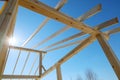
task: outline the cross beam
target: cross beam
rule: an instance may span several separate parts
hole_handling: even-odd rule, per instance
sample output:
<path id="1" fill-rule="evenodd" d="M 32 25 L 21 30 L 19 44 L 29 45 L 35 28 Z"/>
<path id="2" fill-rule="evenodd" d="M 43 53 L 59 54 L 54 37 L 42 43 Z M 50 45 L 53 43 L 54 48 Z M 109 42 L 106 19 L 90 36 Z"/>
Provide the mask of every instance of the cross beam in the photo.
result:
<path id="1" fill-rule="evenodd" d="M 20 0 L 19 4 L 24 7 L 29 9 L 33 11 L 43 15 L 54 19 L 68 25 L 83 31 L 83 32 L 88 33 L 96 33 L 96 30 L 93 29 L 87 26 L 81 22 L 80 22 L 77 20 L 73 19 L 73 18 L 66 15 L 60 12 L 59 12 L 52 8 L 44 4 L 39 1 L 31 0 Z M 100 8 L 101 10 L 101 7 Z"/>
<path id="2" fill-rule="evenodd" d="M 47 53 L 45 51 L 41 51 L 32 49 L 20 47 L 14 46 L 8 46 L 12 49 L 22 50 L 26 51 L 39 53 Z"/>

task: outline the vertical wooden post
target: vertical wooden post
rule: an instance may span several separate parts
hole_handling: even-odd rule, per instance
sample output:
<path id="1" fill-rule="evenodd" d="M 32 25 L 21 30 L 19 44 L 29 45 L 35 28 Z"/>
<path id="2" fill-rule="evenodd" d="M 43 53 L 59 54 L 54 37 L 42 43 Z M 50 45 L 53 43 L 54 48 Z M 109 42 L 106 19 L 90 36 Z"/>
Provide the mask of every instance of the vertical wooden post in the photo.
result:
<path id="1" fill-rule="evenodd" d="M 120 63 L 117 57 L 114 53 L 113 51 L 105 39 L 104 36 L 103 36 L 100 34 L 96 36 L 100 44 L 104 51 L 106 56 L 108 59 L 110 63 L 118 78 L 120 80 Z"/>
<path id="2" fill-rule="evenodd" d="M 40 58 L 39 69 L 39 75 L 41 78 L 42 72 L 42 53 L 40 53 Z"/>
<path id="3" fill-rule="evenodd" d="M 61 69 L 60 65 L 59 64 L 56 68 L 57 76 L 57 80 L 62 80 Z"/>
<path id="4" fill-rule="evenodd" d="M 13 19 L 16 17 L 14 17 L 16 14 L 17 9 L 16 11 L 17 7 L 18 9 L 18 0 L 9 0 L 5 8 L 0 16 L 0 80 L 2 79 L 2 75 L 4 71 L 6 59 L 8 46 L 9 46 L 8 39 L 7 41 L 8 37 L 12 34 L 9 34 L 13 32 L 10 31 L 13 31 L 12 29 L 14 28 L 11 29 L 12 24 L 13 24 L 12 20 L 15 22 Z M 8 33 L 9 30 L 10 32 Z"/>

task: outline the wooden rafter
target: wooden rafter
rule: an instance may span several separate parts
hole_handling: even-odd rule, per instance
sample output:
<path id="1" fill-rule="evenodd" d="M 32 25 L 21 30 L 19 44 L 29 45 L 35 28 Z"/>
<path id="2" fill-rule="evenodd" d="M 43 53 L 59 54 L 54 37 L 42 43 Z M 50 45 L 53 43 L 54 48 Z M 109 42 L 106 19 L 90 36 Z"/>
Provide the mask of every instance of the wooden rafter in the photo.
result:
<path id="1" fill-rule="evenodd" d="M 60 12 L 59 12 L 52 8 L 44 4 L 39 1 L 30 0 L 32 1 L 24 0 L 20 0 L 20 5 L 27 8 L 36 12 L 44 15 L 51 18 L 59 21 L 68 25 L 76 28 L 83 31 L 83 32 L 88 33 L 96 33 L 96 31 L 82 23 L 64 14 Z"/>
<path id="2" fill-rule="evenodd" d="M 81 33 L 78 33 L 67 38 L 52 44 L 46 47 L 41 49 L 42 50 L 48 49 L 52 47 L 60 44 L 73 39 L 80 37 L 86 34 L 83 32 L 79 32 Z M 114 25 L 118 23 L 118 18 L 112 18 L 114 19 L 109 20 L 98 25 L 94 27 L 94 29 L 99 30 L 103 29 L 112 25 Z"/>
<path id="3" fill-rule="evenodd" d="M 100 4 L 91 9 L 83 15 L 77 18 L 77 20 L 81 22 L 94 15 L 99 12 L 100 12 L 101 8 L 101 5 Z M 38 43 L 34 46 L 32 47 L 35 48 L 43 44 L 49 40 L 52 39 L 65 31 L 71 28 L 70 26 L 66 25 L 66 26 L 53 34 L 42 41 Z"/>
<path id="4" fill-rule="evenodd" d="M 39 24 L 41 25 L 29 36 L 29 38 L 21 45 L 24 46 L 37 34 L 42 28 L 50 19 L 51 18 L 47 17 L 46 18 L 42 23 L 43 24 Z M 55 10 L 59 11 L 66 2 L 68 0 L 62 0 L 55 6 Z"/>

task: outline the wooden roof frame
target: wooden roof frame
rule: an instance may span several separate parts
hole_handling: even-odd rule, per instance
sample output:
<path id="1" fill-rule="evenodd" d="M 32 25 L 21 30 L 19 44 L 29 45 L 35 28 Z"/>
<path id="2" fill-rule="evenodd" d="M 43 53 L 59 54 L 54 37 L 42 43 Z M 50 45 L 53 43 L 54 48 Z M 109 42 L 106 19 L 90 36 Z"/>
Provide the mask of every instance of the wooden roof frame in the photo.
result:
<path id="1" fill-rule="evenodd" d="M 110 34 L 115 33 L 120 31 L 120 28 L 115 29 L 110 31 L 108 31 L 104 33 L 100 31 L 99 30 L 110 25 L 114 24 L 118 22 L 116 19 L 113 21 L 106 24 L 97 26 L 97 28 L 91 28 L 85 24 L 80 21 L 82 21 L 89 17 L 93 15 L 92 13 L 95 13 L 101 10 L 101 5 L 96 8 L 91 10 L 87 13 L 81 17 L 77 20 L 62 13 L 58 11 L 64 4 L 67 1 L 65 0 L 61 0 L 64 2 L 61 2 L 57 7 L 56 5 L 56 9 L 54 9 L 44 4 L 37 0 L 7 0 L 9 1 L 5 0 L 7 1 L 4 6 L 0 15 L 0 80 L 3 78 L 31 78 L 40 79 L 45 76 L 53 70 L 56 69 L 57 71 L 57 80 L 62 80 L 61 70 L 60 68 L 61 64 L 62 64 L 76 54 L 81 50 L 86 47 L 86 46 L 90 44 L 97 39 L 102 47 L 112 67 L 118 78 L 119 80 L 120 78 L 120 63 L 117 57 L 114 53 L 113 51 L 107 42 L 108 39 Z M 7 41 L 7 38 L 12 36 L 14 28 L 16 17 L 18 9 L 18 5 L 22 6 L 33 11 L 43 15 L 47 17 L 48 17 L 47 20 L 52 19 L 54 19 L 72 27 L 73 27 L 82 31 L 83 32 L 79 34 L 85 35 L 83 34 L 90 34 L 90 37 L 89 37 L 84 40 L 75 48 L 71 51 L 65 56 L 61 59 L 54 65 L 43 73 L 41 72 L 42 70 L 43 65 L 42 64 L 42 55 L 40 54 L 41 59 L 40 62 L 39 69 L 40 67 L 39 74 L 41 75 L 37 76 L 30 76 L 12 75 L 3 75 L 4 70 L 6 61 L 7 51 L 9 47 L 9 45 Z M 36 51 L 36 50 L 19 47 L 21 49 L 27 50 L 30 51 Z M 27 42 L 26 42 L 22 45 L 24 46 Z M 30 38 L 27 40 L 28 42 L 30 39 Z M 32 34 L 35 35 L 36 33 Z M 45 40 L 49 40 L 49 37 L 48 39 Z M 18 48 L 17 46 L 16 48 Z M 38 50 L 37 52 L 39 52 Z"/>

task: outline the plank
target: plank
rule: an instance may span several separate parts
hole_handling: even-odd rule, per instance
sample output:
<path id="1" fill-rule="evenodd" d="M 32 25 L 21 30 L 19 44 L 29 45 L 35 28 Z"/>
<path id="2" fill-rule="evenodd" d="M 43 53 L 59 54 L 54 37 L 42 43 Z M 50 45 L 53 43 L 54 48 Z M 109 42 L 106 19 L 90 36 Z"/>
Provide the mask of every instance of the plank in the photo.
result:
<path id="1" fill-rule="evenodd" d="M 98 5 L 94 7 L 87 12 L 82 15 L 82 16 L 77 19 L 81 22 L 92 16 L 101 11 L 101 4 L 98 4 Z"/>
<path id="2" fill-rule="evenodd" d="M 120 32 L 120 27 L 114 29 L 104 32 L 109 35 L 114 34 Z"/>
<path id="3" fill-rule="evenodd" d="M 116 74 L 119 80 L 120 80 L 120 64 L 119 60 L 115 54 L 110 46 L 105 38 L 100 34 L 96 36 L 102 48 L 105 53 L 105 54 L 111 65 L 111 66 Z"/>
<path id="4" fill-rule="evenodd" d="M 35 79 L 39 77 L 40 76 L 36 76 L 30 75 L 31 76 L 27 75 L 3 75 L 3 77 L 1 78 L 6 79 Z"/>
<path id="5" fill-rule="evenodd" d="M 57 78 L 57 80 L 62 80 L 61 68 L 59 64 L 56 68 Z"/>
<path id="6" fill-rule="evenodd" d="M 43 40 L 32 47 L 32 48 L 36 48 L 41 45 L 53 38 L 67 30 L 71 28 L 68 26 L 66 26 L 64 27 L 58 31 L 57 31 L 53 34 Z"/>
<path id="7" fill-rule="evenodd" d="M 77 44 L 79 44 L 84 40 L 79 40 L 77 41 L 68 43 L 54 48 L 47 50 L 47 52 L 49 52 L 63 48 Z"/>
<path id="8" fill-rule="evenodd" d="M 40 52 L 45 53 L 47 53 L 45 51 L 41 51 L 28 48 L 19 47 L 17 46 L 10 46 L 10 48 L 18 50 L 27 51 L 31 52 L 42 53 Z"/>
<path id="9" fill-rule="evenodd" d="M 118 23 L 119 22 L 117 17 L 116 17 L 114 18 L 113 18 L 105 22 L 103 22 L 103 23 L 96 26 L 95 27 L 94 29 L 99 30 L 106 28 L 106 27 L 114 25 Z"/>

